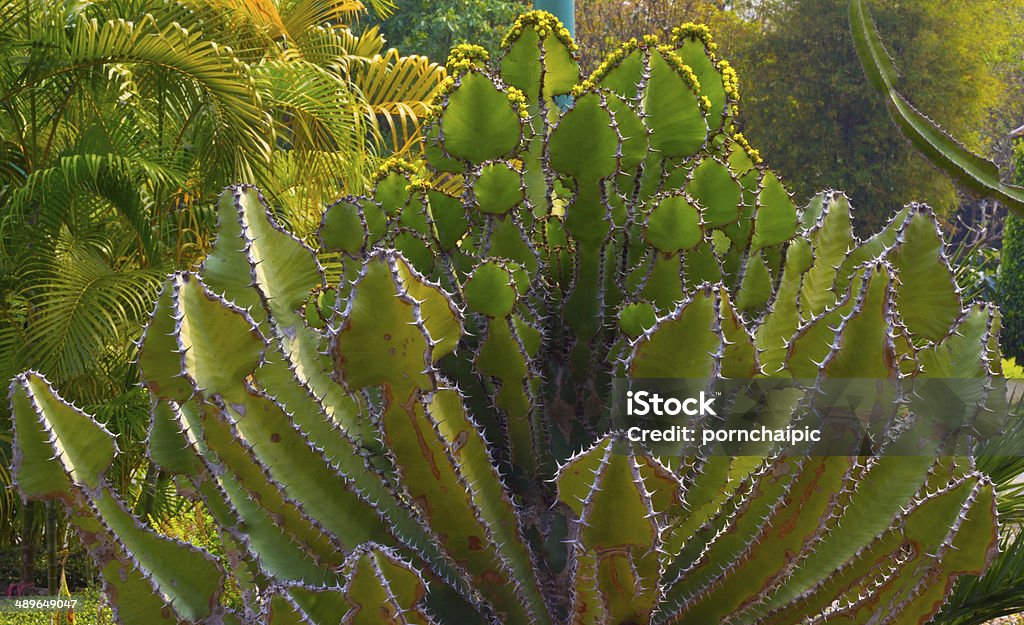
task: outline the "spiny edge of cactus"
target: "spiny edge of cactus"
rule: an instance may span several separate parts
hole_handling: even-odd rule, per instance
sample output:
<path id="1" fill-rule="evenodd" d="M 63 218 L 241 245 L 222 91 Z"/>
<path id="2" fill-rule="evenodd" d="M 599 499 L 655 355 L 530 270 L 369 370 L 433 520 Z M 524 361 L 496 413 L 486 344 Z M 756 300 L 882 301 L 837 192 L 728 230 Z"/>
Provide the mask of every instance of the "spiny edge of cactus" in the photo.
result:
<path id="1" fill-rule="evenodd" d="M 165 608 L 180 616 L 174 605 L 173 596 L 168 602 L 169 593 L 165 593 L 154 572 L 144 565 L 113 529 L 97 505 L 96 500 L 105 495 L 133 525 L 134 530 L 173 544 L 182 549 L 199 555 L 224 579 L 226 574 L 219 561 L 208 552 L 176 538 L 158 534 L 141 522 L 107 483 L 104 471 L 97 478 L 97 486 L 92 488 L 75 478 L 63 461 L 64 452 L 56 446 L 60 437 L 50 424 L 29 383 L 31 377 L 38 378 L 57 402 L 89 422 L 96 429 L 107 435 L 116 453 L 116 440 L 112 433 L 82 410 L 59 395 L 42 373 L 30 370 L 16 375 L 10 383 L 11 409 L 14 413 L 13 399 L 15 387 L 21 387 L 29 399 L 38 424 L 50 435 L 47 441 L 54 454 L 52 458 L 62 460 L 59 464 L 73 490 L 68 498 L 58 497 L 70 515 L 77 509 L 85 509 L 106 535 L 100 536 L 90 532 L 96 538 L 87 547 L 99 567 L 115 561 L 123 567 L 137 572 L 151 588 L 154 594 L 162 598 Z M 223 588 L 216 588 L 210 602 L 210 619 L 223 614 L 227 611 L 219 602 Z M 12 444 L 14 448 L 12 471 L 16 471 L 22 461 L 16 428 Z M 102 573 L 101 578 L 108 596 L 117 596 L 117 588 Z M 104 544 L 120 547 L 120 553 L 103 548 Z M 114 618 L 119 618 L 119 605 L 111 605 Z M 26 496 L 22 492 L 22 500 L 28 502 Z"/>
<path id="2" fill-rule="evenodd" d="M 565 46 L 568 51 L 574 55 L 578 51 L 578 46 L 571 36 L 568 30 L 556 16 L 546 11 L 536 10 L 526 12 L 518 16 L 509 31 L 501 41 L 501 48 L 507 50 L 521 37 L 525 28 L 532 27 L 541 39 L 551 36 L 556 37 L 560 43 Z"/>

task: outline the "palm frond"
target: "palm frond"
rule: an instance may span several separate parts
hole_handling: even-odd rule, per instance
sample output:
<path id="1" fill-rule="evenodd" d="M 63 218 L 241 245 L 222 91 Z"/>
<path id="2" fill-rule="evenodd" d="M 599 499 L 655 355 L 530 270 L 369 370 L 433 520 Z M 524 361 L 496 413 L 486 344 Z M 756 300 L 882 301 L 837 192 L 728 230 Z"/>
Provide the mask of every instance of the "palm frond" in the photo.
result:
<path id="1" fill-rule="evenodd" d="M 116 64 L 146 65 L 174 72 L 196 89 L 196 96 L 208 99 L 217 122 L 216 131 L 221 141 L 240 146 L 248 146 L 248 150 L 235 150 L 235 157 L 253 160 L 268 160 L 270 147 L 266 137 L 266 119 L 257 93 L 247 78 L 248 67 L 232 55 L 230 49 L 203 38 L 202 32 L 190 32 L 176 22 L 160 26 L 150 14 L 138 22 L 111 20 L 102 23 L 95 19 L 79 18 L 70 38 L 65 41 L 52 41 L 47 43 L 61 46 L 62 54 L 49 56 L 34 65 L 21 83 L 12 87 L 0 100 L 0 104 L 9 104 L 13 99 L 54 79 L 71 74 L 80 74 L 85 78 L 91 70 Z"/>
<path id="2" fill-rule="evenodd" d="M 21 275 L 23 300 L 26 306 L 24 318 L 23 342 L 16 353 L 22 368 L 31 367 L 50 372 L 58 379 L 68 379 L 92 373 L 108 344 L 126 344 L 138 323 L 145 318 L 155 299 L 163 274 L 161 270 L 117 269 L 94 248 L 76 241 L 66 229 L 58 239 L 52 256 L 43 255 L 28 262 Z"/>
<path id="3" fill-rule="evenodd" d="M 428 112 L 434 95 L 446 75 L 444 67 L 432 62 L 427 57 L 415 56 L 402 57 L 397 50 L 392 48 L 382 55 L 376 55 L 364 66 L 356 67 L 349 76 L 364 97 L 368 113 L 389 129 L 391 149 L 397 153 L 405 145 L 414 145 L 414 138 L 418 134 L 420 121 Z"/>
<path id="4" fill-rule="evenodd" d="M 360 16 L 366 12 L 366 6 L 358 0 L 282 0 L 281 5 L 281 11 L 285 27 L 285 31 L 293 40 L 310 28 L 327 24 L 336 25 L 350 25 L 356 22 Z"/>
<path id="5" fill-rule="evenodd" d="M 325 67 L 331 67 L 345 73 L 352 66 L 368 62 L 383 50 L 385 41 L 376 25 L 355 34 L 347 27 L 339 26 L 319 26 L 307 30 L 297 42 L 297 50 L 301 50 L 299 55 L 310 62 Z"/>

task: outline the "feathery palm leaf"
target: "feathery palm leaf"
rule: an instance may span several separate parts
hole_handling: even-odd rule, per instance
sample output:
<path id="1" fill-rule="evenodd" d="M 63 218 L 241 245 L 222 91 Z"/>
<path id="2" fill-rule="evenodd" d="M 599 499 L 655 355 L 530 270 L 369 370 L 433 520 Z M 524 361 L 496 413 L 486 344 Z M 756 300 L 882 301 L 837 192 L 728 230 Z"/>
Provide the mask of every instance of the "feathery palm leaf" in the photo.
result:
<path id="1" fill-rule="evenodd" d="M 403 146 L 409 145 L 419 131 L 419 122 L 428 112 L 432 99 L 445 75 L 444 68 L 430 61 L 427 57 L 415 56 L 403 57 L 393 48 L 382 55 L 376 55 L 364 66 L 355 68 L 350 77 L 365 99 L 368 112 L 386 125 L 389 131 L 391 144 L 395 152 L 401 152 Z"/>
<path id="2" fill-rule="evenodd" d="M 65 231 L 56 243 L 57 248 L 52 257 L 33 259 L 23 273 L 27 285 L 22 295 L 28 307 L 21 361 L 54 372 L 64 379 L 89 373 L 105 348 L 112 343 L 126 344 L 131 337 L 130 330 L 146 317 L 161 283 L 161 273 L 156 270 L 127 269 L 118 270 L 94 248 L 77 242 Z"/>

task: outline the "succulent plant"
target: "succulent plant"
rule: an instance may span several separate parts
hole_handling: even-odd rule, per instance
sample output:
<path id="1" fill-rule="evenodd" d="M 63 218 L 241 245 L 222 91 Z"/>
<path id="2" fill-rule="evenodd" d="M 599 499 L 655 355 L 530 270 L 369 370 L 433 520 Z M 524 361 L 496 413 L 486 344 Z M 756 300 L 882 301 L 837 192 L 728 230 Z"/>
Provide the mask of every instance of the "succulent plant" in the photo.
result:
<path id="1" fill-rule="evenodd" d="M 117 449 L 103 426 L 66 402 L 37 373 L 25 372 L 10 387 L 16 434 L 15 479 L 25 498 L 62 501 L 95 560 L 122 623 L 381 623 L 635 624 L 648 623 L 923 623 L 937 611 L 958 575 L 983 572 L 996 547 L 994 488 L 965 455 L 787 455 L 752 449 L 748 455 L 656 455 L 611 428 L 608 399 L 613 380 L 627 378 L 979 378 L 998 375 L 996 310 L 962 302 L 928 208 L 911 205 L 868 241 L 853 237 L 846 197 L 830 191 L 799 212 L 779 179 L 733 127 L 739 98 L 735 72 L 718 57 L 705 27 L 681 26 L 669 41 L 629 41 L 586 80 L 581 80 L 571 40 L 551 15 L 530 12 L 515 23 L 498 66 L 488 69 L 482 49 L 458 48 L 425 138 L 426 163 L 387 162 L 371 196 L 348 198 L 326 209 L 316 252 L 288 232 L 252 187 L 229 188 L 219 202 L 219 238 L 201 270 L 169 277 L 140 345 L 140 364 L 153 404 L 149 454 L 185 494 L 203 503 L 222 529 L 230 566 L 223 567 L 200 549 L 164 538 L 135 519 L 104 477 Z M 229 575 L 243 591 L 243 612 L 226 609 L 220 597 Z M 895 428 L 886 446 L 904 441 Z"/>

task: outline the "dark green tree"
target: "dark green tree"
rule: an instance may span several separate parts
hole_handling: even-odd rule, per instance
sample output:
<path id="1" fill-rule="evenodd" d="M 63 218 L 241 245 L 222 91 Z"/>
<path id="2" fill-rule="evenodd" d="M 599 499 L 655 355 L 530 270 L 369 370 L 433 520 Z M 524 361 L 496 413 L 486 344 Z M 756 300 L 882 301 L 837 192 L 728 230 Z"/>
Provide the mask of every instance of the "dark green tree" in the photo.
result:
<path id="1" fill-rule="evenodd" d="M 1007 218 L 1004 236 L 998 284 L 1003 327 L 1001 337 L 1001 351 L 1006 358 L 1015 358 L 1018 363 L 1024 362 L 1024 219 L 1011 213 Z M 1013 154 L 1013 183 L 1024 184 L 1024 138 L 1018 138 L 1015 142 Z"/>
<path id="2" fill-rule="evenodd" d="M 953 185 L 931 168 L 893 129 L 884 102 L 873 93 L 866 80 L 850 36 L 848 0 L 791 0 L 768 3 L 747 17 L 760 23 L 761 36 L 733 42 L 734 48 L 726 51 L 740 68 L 745 100 L 744 115 L 750 129 L 746 134 L 770 156 L 770 165 L 778 170 L 801 200 L 826 187 L 845 189 L 859 206 L 872 208 L 857 215 L 863 227 L 876 225 L 909 200 L 927 201 L 940 213 L 951 214 L 959 201 Z M 1014 29 L 1018 27 L 1020 1 L 982 0 L 962 2 L 876 0 L 870 4 L 882 36 L 901 70 L 900 91 L 974 151 L 988 152 L 982 133 L 992 109 L 1000 104 L 1004 87 L 993 67 L 1013 39 Z"/>
<path id="3" fill-rule="evenodd" d="M 407 54 L 420 54 L 438 62 L 444 62 L 452 48 L 461 43 L 471 43 L 482 46 L 492 54 L 497 51 L 502 37 L 518 15 L 530 9 L 532 3 L 527 0 L 402 0 L 400 12 L 383 20 L 378 17 L 373 17 L 390 46 L 397 47 Z"/>

